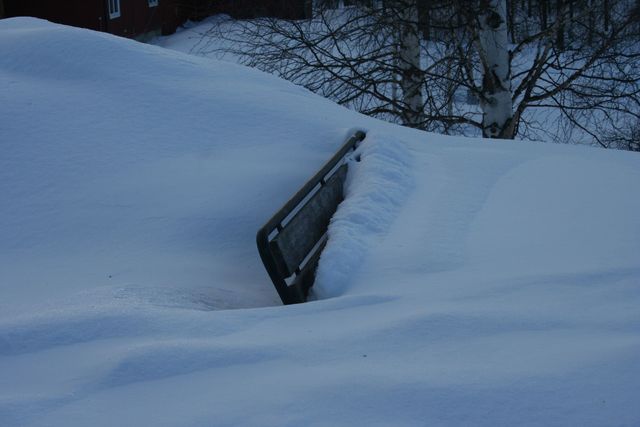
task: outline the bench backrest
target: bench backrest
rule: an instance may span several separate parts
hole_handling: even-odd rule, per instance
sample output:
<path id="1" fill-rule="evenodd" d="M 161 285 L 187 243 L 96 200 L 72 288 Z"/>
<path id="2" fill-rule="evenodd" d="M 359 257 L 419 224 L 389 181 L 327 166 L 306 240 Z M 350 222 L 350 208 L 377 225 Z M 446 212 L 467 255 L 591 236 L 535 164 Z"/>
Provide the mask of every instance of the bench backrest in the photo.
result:
<path id="1" fill-rule="evenodd" d="M 320 255 L 327 239 L 326 232 L 331 219 L 344 197 L 343 188 L 346 179 L 348 166 L 343 160 L 348 153 L 354 150 L 366 135 L 363 131 L 356 131 L 340 149 L 257 233 L 257 246 L 264 265 L 284 305 L 305 302 L 309 291 L 313 284 Z"/>

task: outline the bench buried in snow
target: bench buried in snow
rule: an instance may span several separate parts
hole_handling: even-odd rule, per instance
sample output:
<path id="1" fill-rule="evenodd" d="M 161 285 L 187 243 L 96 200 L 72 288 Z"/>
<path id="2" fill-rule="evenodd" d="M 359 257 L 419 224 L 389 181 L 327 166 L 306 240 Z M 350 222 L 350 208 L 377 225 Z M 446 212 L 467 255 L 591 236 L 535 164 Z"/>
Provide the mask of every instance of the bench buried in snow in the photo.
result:
<path id="1" fill-rule="evenodd" d="M 359 143 L 364 140 L 366 133 L 357 130 L 323 167 L 257 232 L 257 245 L 263 263 L 283 303 L 290 304 L 305 302 L 310 289 L 313 285 L 319 258 L 327 240 L 327 230 L 331 219 L 344 197 L 343 189 L 347 174 L 348 164 L 345 159 L 348 154 L 356 149 Z"/>

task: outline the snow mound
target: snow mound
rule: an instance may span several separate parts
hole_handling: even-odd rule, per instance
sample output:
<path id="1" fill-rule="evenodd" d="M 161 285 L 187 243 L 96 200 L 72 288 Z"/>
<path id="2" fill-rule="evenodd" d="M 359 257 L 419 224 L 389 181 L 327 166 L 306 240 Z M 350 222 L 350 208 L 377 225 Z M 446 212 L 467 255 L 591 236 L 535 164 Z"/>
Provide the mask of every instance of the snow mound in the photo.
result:
<path id="1" fill-rule="evenodd" d="M 212 309 L 279 304 L 279 300 L 256 254 L 254 233 L 342 143 L 346 130 L 363 118 L 287 82 L 245 67 L 201 59 L 105 34 L 56 25 L 29 18 L 1 20 L 0 99 L 2 155 L 0 159 L 1 228 L 0 313 L 17 312 L 27 305 L 58 299 L 60 303 L 79 292 L 105 293 L 101 289 L 157 289 L 162 295 L 172 293 L 177 301 L 206 300 Z"/>
<path id="2" fill-rule="evenodd" d="M 254 70 L 177 53 L 123 39 L 25 18 L 0 21 L 0 247 L 0 426 L 247 426 L 354 425 L 599 426 L 640 424 L 640 311 L 640 157 L 627 153 L 551 145 L 448 138 L 381 123 L 346 110 L 290 84 Z M 320 262 L 315 302 L 282 307 L 255 250 L 254 233 L 336 150 L 351 127 L 367 129 L 367 137 L 352 160 L 345 199 L 330 224 L 330 239 Z"/>
<path id="3" fill-rule="evenodd" d="M 320 298 L 332 297 L 344 294 L 349 287 L 350 281 L 366 256 L 367 250 L 382 238 L 397 215 L 400 208 L 407 198 L 413 187 L 413 178 L 411 172 L 411 158 L 404 145 L 389 134 L 368 137 L 361 145 L 350 162 L 349 177 L 345 190 L 345 199 L 332 219 L 329 229 L 329 241 L 322 254 L 316 278 L 316 282 L 312 290 L 314 295 Z"/>

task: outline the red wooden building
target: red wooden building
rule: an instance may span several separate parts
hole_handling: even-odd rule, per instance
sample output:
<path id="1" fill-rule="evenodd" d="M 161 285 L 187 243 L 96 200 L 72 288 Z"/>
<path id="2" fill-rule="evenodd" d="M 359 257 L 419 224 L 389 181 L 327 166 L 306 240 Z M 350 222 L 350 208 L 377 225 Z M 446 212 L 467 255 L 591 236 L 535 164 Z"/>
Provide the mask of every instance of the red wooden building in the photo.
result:
<path id="1" fill-rule="evenodd" d="M 209 1 L 200 1 L 212 9 L 214 13 L 225 13 L 237 18 L 274 17 L 285 19 L 304 19 L 311 16 L 311 0 L 217 0 Z"/>
<path id="2" fill-rule="evenodd" d="M 59 23 L 111 33 L 116 35 L 140 39 L 159 34 L 172 34 L 177 27 L 188 19 L 200 19 L 216 13 L 226 13 L 238 18 L 248 18 L 260 16 L 269 16 L 290 19 L 302 19 L 307 16 L 310 0 L 136 0 L 0 0 L 0 17 L 31 16 Z"/>

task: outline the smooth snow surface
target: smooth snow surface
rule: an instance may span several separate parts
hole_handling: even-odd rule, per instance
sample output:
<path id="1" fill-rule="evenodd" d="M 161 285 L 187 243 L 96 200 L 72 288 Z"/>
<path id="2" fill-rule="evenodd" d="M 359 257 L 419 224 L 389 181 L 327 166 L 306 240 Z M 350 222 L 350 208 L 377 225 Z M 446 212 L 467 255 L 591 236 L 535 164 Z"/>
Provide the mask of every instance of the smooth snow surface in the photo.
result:
<path id="1" fill-rule="evenodd" d="M 0 20 L 0 237 L 0 426 L 399 426 L 516 426 L 640 426 L 640 157 L 631 153 L 542 144 L 448 138 L 389 125 L 350 112 L 295 86 L 258 71 L 32 19 Z M 351 162 L 346 199 L 333 219 L 314 294 L 316 301 L 296 306 L 281 307 L 257 255 L 253 236 L 262 223 L 337 149 L 352 126 L 369 131 L 360 150 L 361 162 Z"/>

